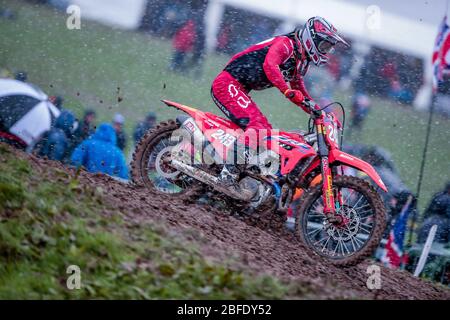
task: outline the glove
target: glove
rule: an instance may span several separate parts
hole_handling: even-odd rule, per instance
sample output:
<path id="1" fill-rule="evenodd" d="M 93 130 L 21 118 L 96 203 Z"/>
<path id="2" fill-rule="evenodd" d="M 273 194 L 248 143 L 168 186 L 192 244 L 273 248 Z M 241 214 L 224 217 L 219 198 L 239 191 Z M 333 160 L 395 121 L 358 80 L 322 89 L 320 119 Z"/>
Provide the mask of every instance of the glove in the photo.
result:
<path id="1" fill-rule="evenodd" d="M 297 105 L 300 105 L 304 100 L 304 96 L 301 91 L 289 89 L 285 91 L 284 95 L 292 102 Z"/>

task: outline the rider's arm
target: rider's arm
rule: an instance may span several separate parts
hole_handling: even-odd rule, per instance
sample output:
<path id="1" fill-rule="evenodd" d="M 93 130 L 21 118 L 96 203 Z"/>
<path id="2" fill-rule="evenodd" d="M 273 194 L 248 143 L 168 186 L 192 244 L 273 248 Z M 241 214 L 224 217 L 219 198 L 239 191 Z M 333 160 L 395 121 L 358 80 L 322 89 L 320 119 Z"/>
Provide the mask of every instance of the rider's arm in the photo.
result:
<path id="1" fill-rule="evenodd" d="M 267 54 L 263 65 L 264 71 L 269 81 L 283 93 L 290 89 L 284 79 L 279 66 L 284 63 L 292 56 L 293 52 L 293 45 L 290 39 L 286 37 L 279 37 L 270 47 Z"/>
<path id="2" fill-rule="evenodd" d="M 291 88 L 292 89 L 296 90 L 300 90 L 304 96 L 310 100 L 313 100 L 306 88 L 303 78 L 303 77 L 300 76 L 290 82 Z"/>
<path id="3" fill-rule="evenodd" d="M 290 82 L 291 89 L 301 91 L 305 98 L 312 100 L 312 98 L 308 92 L 304 83 L 304 81 L 302 77 L 298 77 Z M 310 113 L 310 110 L 303 104 L 300 105 L 301 109 L 307 113 Z"/>

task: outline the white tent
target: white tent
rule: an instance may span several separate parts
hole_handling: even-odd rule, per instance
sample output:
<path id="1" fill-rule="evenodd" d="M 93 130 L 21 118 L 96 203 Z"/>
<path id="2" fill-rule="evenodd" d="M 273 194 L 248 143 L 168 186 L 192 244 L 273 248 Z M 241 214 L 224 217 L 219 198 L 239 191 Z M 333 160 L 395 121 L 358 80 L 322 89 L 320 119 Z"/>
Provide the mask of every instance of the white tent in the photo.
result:
<path id="1" fill-rule="evenodd" d="M 221 23 L 224 10 L 227 5 L 280 19 L 285 22 L 284 27 L 288 29 L 299 23 L 304 23 L 309 17 L 317 15 L 325 17 L 335 25 L 339 31 L 356 42 L 358 46 L 374 45 L 418 57 L 423 59 L 426 83 L 419 97 L 422 107 L 428 104 L 431 88 L 431 58 L 434 41 L 439 25 L 447 10 L 447 0 L 411 0 L 405 1 L 383 0 L 239 0 L 209 0 L 205 18 L 206 26 L 207 47 L 209 51 L 214 50 L 216 43 L 216 37 Z M 81 7 L 81 18 L 95 19 L 104 23 L 124 28 L 136 28 L 143 16 L 147 0 L 70 0 L 68 1 Z"/>
<path id="2" fill-rule="evenodd" d="M 424 58 L 430 58 L 438 26 L 442 19 L 446 8 L 446 0 L 432 0 L 428 2 L 419 0 L 398 1 L 386 0 L 286 0 L 279 1 L 273 0 L 210 0 L 210 6 L 215 7 L 216 11 L 225 5 L 244 9 L 296 23 L 304 23 L 310 16 L 321 15 L 333 23 L 343 34 L 356 40 L 366 41 L 389 49 Z M 210 19 L 206 19 L 209 25 L 215 23 Z M 208 31 L 212 34 L 218 30 L 212 29 Z M 217 22 L 217 13 L 212 18 Z"/>
<path id="3" fill-rule="evenodd" d="M 111 26 L 127 29 L 134 29 L 138 27 L 145 10 L 147 0 L 94 0 L 96 1 L 88 0 L 70 0 L 69 3 L 80 7 L 81 15 L 81 19 L 85 18 L 95 20 Z"/>
<path id="4" fill-rule="evenodd" d="M 317 15 L 325 17 L 330 21 L 345 35 L 353 39 L 366 42 L 429 60 L 431 56 L 432 49 L 438 26 L 445 14 L 447 0 L 413 0 L 403 1 L 381 0 L 241 0 L 209 0 L 206 18 L 207 32 L 207 42 L 210 49 L 214 48 L 215 39 L 225 6 L 227 5 L 280 19 L 293 25 L 305 22 L 309 17 Z M 146 6 L 147 0 L 69 0 L 69 3 L 77 5 L 81 8 L 81 18 L 93 19 L 108 24 L 124 28 L 137 28 Z"/>

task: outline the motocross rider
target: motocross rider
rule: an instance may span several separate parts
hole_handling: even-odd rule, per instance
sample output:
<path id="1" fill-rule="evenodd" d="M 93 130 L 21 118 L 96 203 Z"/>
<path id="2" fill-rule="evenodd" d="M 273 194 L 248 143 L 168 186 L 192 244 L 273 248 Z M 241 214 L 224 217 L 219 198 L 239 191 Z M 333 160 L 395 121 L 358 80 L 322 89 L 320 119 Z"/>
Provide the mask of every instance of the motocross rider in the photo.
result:
<path id="1" fill-rule="evenodd" d="M 212 98 L 221 111 L 232 121 L 245 131 L 252 129 L 257 130 L 273 128 L 256 103 L 252 99 L 248 93 L 252 90 L 261 90 L 275 86 L 285 97 L 308 113 L 311 111 L 304 105 L 305 102 L 318 108 L 312 101 L 311 97 L 306 89 L 303 79 L 311 61 L 318 66 L 326 64 L 328 60 L 328 54 L 332 52 L 336 44 L 341 43 L 349 47 L 347 42 L 339 35 L 334 27 L 322 17 L 313 17 L 308 20 L 303 28 L 297 28 L 289 34 L 277 36 L 252 46 L 233 56 L 224 69 L 213 81 L 211 91 Z M 227 176 L 229 173 L 225 165 L 221 176 Z"/>

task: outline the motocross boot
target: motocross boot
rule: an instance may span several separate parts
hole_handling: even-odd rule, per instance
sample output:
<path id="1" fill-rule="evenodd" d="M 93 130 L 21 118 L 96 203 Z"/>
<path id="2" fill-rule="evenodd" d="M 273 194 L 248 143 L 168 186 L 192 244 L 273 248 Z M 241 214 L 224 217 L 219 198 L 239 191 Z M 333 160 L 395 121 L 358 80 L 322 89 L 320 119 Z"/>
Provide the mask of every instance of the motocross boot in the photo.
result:
<path id="1" fill-rule="evenodd" d="M 228 150 L 228 155 L 227 159 L 232 159 L 231 163 L 225 163 L 222 170 L 220 174 L 220 179 L 224 184 L 237 186 L 238 182 L 239 174 L 242 168 L 245 167 L 248 162 L 248 147 L 240 143 L 236 140 L 234 143 L 232 148 Z"/>

